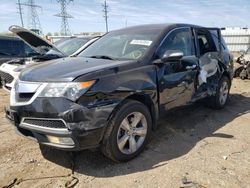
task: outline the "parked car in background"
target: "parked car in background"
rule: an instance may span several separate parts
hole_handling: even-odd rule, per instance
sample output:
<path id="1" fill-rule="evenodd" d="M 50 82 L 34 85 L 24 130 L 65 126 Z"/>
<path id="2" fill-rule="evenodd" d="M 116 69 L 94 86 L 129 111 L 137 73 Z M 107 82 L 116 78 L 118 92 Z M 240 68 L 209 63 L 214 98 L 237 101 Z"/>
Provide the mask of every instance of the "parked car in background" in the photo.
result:
<path id="1" fill-rule="evenodd" d="M 229 51 L 222 43 L 222 37 L 218 28 L 207 28 L 186 24 L 156 24 L 131 27 L 110 32 L 102 37 L 82 52 L 77 57 L 54 60 L 23 70 L 11 91 L 10 102 L 10 108 L 6 108 L 6 115 L 13 123 L 18 132 L 26 137 L 36 139 L 39 143 L 66 150 L 77 150 L 100 147 L 104 155 L 115 161 L 127 161 L 138 155 L 144 148 L 149 138 L 151 131 L 157 128 L 157 121 L 160 112 L 191 103 L 201 99 L 207 100 L 212 107 L 218 109 L 223 108 L 227 102 L 233 74 L 233 62 Z"/>
<path id="2" fill-rule="evenodd" d="M 250 46 L 246 51 L 242 50 L 240 53 L 240 56 L 238 58 L 237 57 L 235 62 L 236 62 L 234 70 L 234 77 L 239 77 L 243 80 L 246 79 L 250 79 Z"/>
<path id="3" fill-rule="evenodd" d="M 0 65 L 8 61 L 19 58 L 20 59 L 32 56 L 37 55 L 37 52 L 34 50 L 24 42 L 18 38 L 17 37 L 7 36 L 0 36 Z"/>
<path id="4" fill-rule="evenodd" d="M 29 58 L 13 58 L 12 60 L 5 63 L 0 66 L 0 76 L 1 82 L 5 89 L 10 90 L 21 71 L 28 66 L 33 66 L 42 62 L 50 60 L 55 59 L 71 56 L 75 56 L 92 43 L 100 37 L 91 37 L 69 38 L 65 40 L 59 41 L 55 45 L 44 39 L 35 33 L 31 31 L 18 26 L 11 26 L 9 30 L 13 33 L 20 37 L 25 43 L 29 45 L 33 52 Z M 12 46 L 13 50 L 15 50 L 16 46 Z"/>

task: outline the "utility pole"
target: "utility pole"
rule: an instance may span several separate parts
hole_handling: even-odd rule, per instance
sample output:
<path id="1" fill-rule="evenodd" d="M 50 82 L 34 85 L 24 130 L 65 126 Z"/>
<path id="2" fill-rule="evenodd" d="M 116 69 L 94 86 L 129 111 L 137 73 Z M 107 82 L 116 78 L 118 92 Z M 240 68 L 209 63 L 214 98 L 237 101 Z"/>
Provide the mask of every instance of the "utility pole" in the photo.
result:
<path id="1" fill-rule="evenodd" d="M 21 5 L 20 0 L 18 0 L 17 4 L 18 6 L 18 12 L 20 16 L 21 23 L 22 27 L 24 27 L 22 13 L 23 15 L 22 10 L 22 9 Z"/>
<path id="2" fill-rule="evenodd" d="M 30 28 L 30 29 L 38 34 L 41 34 L 42 32 L 42 30 L 38 14 L 36 9 L 39 8 L 41 11 L 42 9 L 42 7 L 38 5 L 36 5 L 34 0 L 28 0 L 27 3 L 20 3 L 20 5 L 23 5 L 28 7 L 29 16 L 28 17 L 28 28 Z"/>
<path id="3" fill-rule="evenodd" d="M 108 32 L 108 9 L 107 11 L 108 6 L 106 2 L 106 0 L 105 0 L 103 6 L 102 4 L 103 8 L 104 15 L 106 27 L 106 32 Z"/>
<path id="4" fill-rule="evenodd" d="M 61 6 L 61 12 L 53 16 L 61 17 L 61 29 L 60 33 L 63 35 L 70 35 L 71 32 L 70 31 L 68 22 L 68 18 L 73 18 L 73 16 L 71 16 L 71 15 L 67 13 L 66 6 L 69 3 L 73 1 L 74 0 L 57 0 L 58 4 L 59 2 Z"/>

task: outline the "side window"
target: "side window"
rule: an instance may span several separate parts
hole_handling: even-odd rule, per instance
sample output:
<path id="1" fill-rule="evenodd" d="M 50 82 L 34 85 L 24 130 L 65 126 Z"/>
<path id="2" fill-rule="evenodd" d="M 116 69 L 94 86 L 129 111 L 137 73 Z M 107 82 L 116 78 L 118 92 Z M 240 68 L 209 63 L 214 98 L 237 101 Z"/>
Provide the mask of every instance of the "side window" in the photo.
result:
<path id="1" fill-rule="evenodd" d="M 177 29 L 171 32 L 163 42 L 157 52 L 156 51 L 157 58 L 161 58 L 166 51 L 169 50 L 179 50 L 183 52 L 184 56 L 187 56 L 194 55 L 193 40 L 192 41 L 190 30 L 187 28 L 183 28 L 185 29 Z"/>
<path id="2" fill-rule="evenodd" d="M 214 42 L 216 46 L 217 51 L 219 51 L 220 50 L 219 45 L 219 40 L 217 39 L 219 39 L 217 30 L 210 30 L 210 35 L 211 33 Z M 221 42 L 222 50 L 224 50 L 228 51 L 227 46 L 225 42 L 225 41 L 221 35 Z"/>
<path id="3" fill-rule="evenodd" d="M 220 50 L 219 45 L 219 40 L 217 39 L 219 39 L 217 30 L 210 30 L 210 34 L 211 34 L 213 40 L 216 47 L 216 50 L 219 51 Z"/>
<path id="4" fill-rule="evenodd" d="M 229 51 L 227 47 L 226 43 L 223 37 L 221 37 L 221 41 L 223 49 L 224 50 Z"/>
<path id="5" fill-rule="evenodd" d="M 198 30 L 197 34 L 198 42 L 200 53 L 201 56 L 208 52 L 217 52 L 217 47 L 212 38 L 211 33 L 206 30 Z"/>

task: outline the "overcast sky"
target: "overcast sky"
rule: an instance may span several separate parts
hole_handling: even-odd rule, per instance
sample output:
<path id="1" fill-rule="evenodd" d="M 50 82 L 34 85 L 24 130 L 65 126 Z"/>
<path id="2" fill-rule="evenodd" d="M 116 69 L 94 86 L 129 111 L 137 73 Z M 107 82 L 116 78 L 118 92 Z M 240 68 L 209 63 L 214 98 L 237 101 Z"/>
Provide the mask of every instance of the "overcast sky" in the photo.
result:
<path id="1" fill-rule="evenodd" d="M 154 23 L 171 23 L 176 22 L 197 24 L 204 26 L 209 26 L 224 27 L 229 26 L 250 27 L 250 0 L 107 0 L 109 15 L 108 21 L 110 30 L 121 28 L 126 26 Z M 70 28 L 73 33 L 96 31 L 105 31 L 105 24 L 101 5 L 104 1 L 100 0 L 73 0 L 75 1 L 68 4 L 68 13 L 72 15 L 75 18 L 69 20 L 69 24 Z M 54 15 L 60 12 L 60 6 L 57 2 L 57 0 L 35 0 L 36 4 L 41 6 L 43 10 L 37 10 L 39 15 L 43 33 L 60 31 L 61 19 L 54 16 Z M 0 0 L 0 32 L 7 31 L 10 25 L 21 25 L 16 2 L 18 0 Z M 25 28 L 27 27 L 28 19 L 28 12 L 27 7 L 23 6 L 24 16 L 23 14 Z M 23 3 L 27 2 L 27 0 L 19 0 Z"/>

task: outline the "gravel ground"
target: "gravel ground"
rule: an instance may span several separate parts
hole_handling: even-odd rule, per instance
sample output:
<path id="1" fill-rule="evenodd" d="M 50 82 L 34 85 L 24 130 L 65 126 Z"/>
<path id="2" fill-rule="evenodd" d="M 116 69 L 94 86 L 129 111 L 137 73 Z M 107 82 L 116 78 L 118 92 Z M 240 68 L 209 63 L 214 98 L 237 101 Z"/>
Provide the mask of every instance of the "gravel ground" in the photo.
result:
<path id="1" fill-rule="evenodd" d="M 230 100 L 226 108 L 222 110 L 213 110 L 198 104 L 193 105 L 169 112 L 164 115 L 159 122 L 159 128 L 153 133 L 152 138 L 145 151 L 135 159 L 129 162 L 120 164 L 114 163 L 103 157 L 101 153 L 97 151 L 85 151 L 72 153 L 39 146 L 36 142 L 22 137 L 16 134 L 13 128 L 10 124 L 4 117 L 3 107 L 8 104 L 9 96 L 4 90 L 0 89 L 0 187 L 9 185 L 16 180 L 15 187 L 61 187 L 70 186 L 75 183 L 77 187 L 180 187 L 230 187 L 234 188 L 239 187 L 250 187 L 250 112 L 250 81 L 244 81 L 235 79 L 232 86 Z"/>

